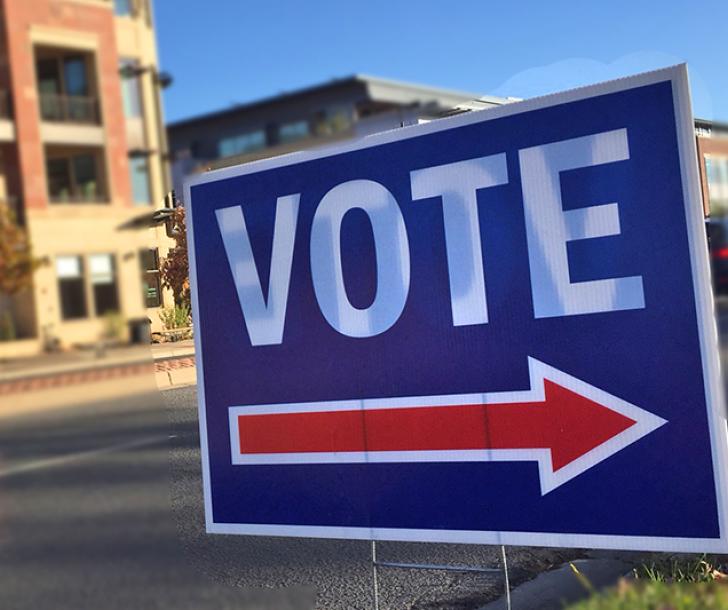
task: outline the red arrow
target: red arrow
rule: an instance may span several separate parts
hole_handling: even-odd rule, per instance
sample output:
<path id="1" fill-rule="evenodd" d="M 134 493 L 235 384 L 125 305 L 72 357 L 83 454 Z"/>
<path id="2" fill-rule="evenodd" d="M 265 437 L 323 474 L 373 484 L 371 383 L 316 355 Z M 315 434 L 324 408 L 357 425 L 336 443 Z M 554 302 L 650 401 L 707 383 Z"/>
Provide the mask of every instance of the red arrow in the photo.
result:
<path id="1" fill-rule="evenodd" d="M 399 461 L 461 461 L 465 459 L 549 461 L 541 467 L 541 475 L 552 480 L 546 491 L 574 476 L 665 423 L 662 419 L 531 358 L 532 390 L 527 392 L 385 399 L 261 407 L 236 407 L 231 415 L 232 428 L 238 432 L 233 442 L 233 462 L 238 463 L 281 463 Z M 570 468 L 579 472 L 560 473 Z"/>

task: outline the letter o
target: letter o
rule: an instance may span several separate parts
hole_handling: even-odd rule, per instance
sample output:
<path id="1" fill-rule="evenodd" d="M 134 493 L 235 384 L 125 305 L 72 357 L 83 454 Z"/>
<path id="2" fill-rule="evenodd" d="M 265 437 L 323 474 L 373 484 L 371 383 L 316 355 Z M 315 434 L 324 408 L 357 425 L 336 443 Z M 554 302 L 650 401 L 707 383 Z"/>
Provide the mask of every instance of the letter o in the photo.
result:
<path id="1" fill-rule="evenodd" d="M 317 300 L 323 316 L 332 327 L 343 335 L 360 338 L 378 335 L 389 329 L 400 317 L 407 299 L 410 280 L 410 256 L 406 227 L 397 201 L 386 187 L 372 180 L 353 180 L 338 185 L 328 191 L 319 204 L 312 223 L 310 248 L 312 281 Z M 373 233 L 376 258 L 377 285 L 375 298 L 369 307 L 362 309 L 354 307 L 349 300 L 345 289 L 342 266 L 340 239 L 341 224 L 346 212 L 357 208 L 363 210 L 369 218 Z"/>

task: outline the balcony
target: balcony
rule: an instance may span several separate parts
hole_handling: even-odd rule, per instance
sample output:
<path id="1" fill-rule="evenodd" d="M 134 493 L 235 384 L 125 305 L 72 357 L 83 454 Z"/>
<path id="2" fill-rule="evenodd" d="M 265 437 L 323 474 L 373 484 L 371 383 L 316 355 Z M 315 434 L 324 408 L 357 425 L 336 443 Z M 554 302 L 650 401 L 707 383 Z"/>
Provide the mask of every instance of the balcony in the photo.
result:
<path id="1" fill-rule="evenodd" d="M 39 46 L 35 48 L 38 98 L 41 121 L 41 137 L 45 143 L 54 144 L 96 146 L 101 145 L 104 140 L 96 74 L 96 59 L 94 54 L 66 49 Z"/>
<path id="2" fill-rule="evenodd" d="M 100 117 L 97 98 L 84 96 L 74 96 L 45 93 L 41 93 L 40 98 L 40 108 L 42 121 L 41 130 L 41 137 L 45 143 L 71 145 L 102 145 L 104 141 L 103 129 L 100 124 Z"/>
<path id="3" fill-rule="evenodd" d="M 83 96 L 75 96 L 44 93 L 40 96 L 41 117 L 44 121 L 59 122 L 67 122 L 79 124 L 98 125 L 99 121 L 98 102 L 96 98 Z"/>

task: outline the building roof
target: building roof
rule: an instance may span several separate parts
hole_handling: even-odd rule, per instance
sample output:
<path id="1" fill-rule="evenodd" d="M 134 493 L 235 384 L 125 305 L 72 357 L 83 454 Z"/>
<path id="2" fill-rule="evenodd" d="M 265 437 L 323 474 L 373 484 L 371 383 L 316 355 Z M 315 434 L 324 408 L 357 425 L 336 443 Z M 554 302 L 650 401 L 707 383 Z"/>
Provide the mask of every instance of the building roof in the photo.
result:
<path id="1" fill-rule="evenodd" d="M 696 127 L 704 128 L 722 134 L 728 134 L 728 123 L 698 118 L 695 118 L 694 121 Z"/>
<path id="2" fill-rule="evenodd" d="M 355 84 L 365 85 L 373 100 L 394 103 L 408 104 L 427 97 L 444 100 L 451 106 L 457 103 L 477 99 L 486 104 L 498 105 L 514 100 L 467 92 L 434 87 L 361 74 L 355 74 L 322 83 L 239 104 L 223 109 L 175 121 L 167 125 L 171 129 L 235 115 L 272 104 L 283 102 L 300 96 L 318 93 Z"/>

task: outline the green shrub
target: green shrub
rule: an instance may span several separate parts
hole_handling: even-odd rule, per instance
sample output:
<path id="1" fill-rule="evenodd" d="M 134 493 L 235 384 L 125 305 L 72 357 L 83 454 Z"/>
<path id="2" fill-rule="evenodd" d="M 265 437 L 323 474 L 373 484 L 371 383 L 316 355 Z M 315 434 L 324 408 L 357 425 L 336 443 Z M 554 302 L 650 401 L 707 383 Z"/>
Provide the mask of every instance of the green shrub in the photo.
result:
<path id="1" fill-rule="evenodd" d="M 110 311 L 104 314 L 104 329 L 103 333 L 105 339 L 116 340 L 120 340 L 123 338 L 125 330 L 125 321 L 123 317 L 119 312 L 114 311 Z"/>
<path id="2" fill-rule="evenodd" d="M 12 315 L 8 310 L 0 316 L 0 341 L 14 341 L 17 337 L 15 323 Z"/>
<path id="3" fill-rule="evenodd" d="M 623 580 L 617 588 L 594 596 L 587 600 L 568 607 L 568 610 L 728 610 L 728 586 L 719 581 L 703 582 L 677 582 L 669 583 L 655 580 L 649 581 L 635 581 L 632 585 Z"/>
<path id="4" fill-rule="evenodd" d="M 166 330 L 173 330 L 190 326 L 190 310 L 188 306 L 184 305 L 176 305 L 176 306 L 162 309 L 159 314 L 160 319 Z"/>

